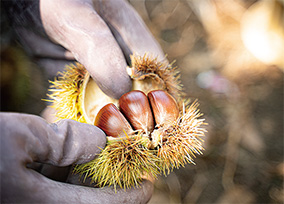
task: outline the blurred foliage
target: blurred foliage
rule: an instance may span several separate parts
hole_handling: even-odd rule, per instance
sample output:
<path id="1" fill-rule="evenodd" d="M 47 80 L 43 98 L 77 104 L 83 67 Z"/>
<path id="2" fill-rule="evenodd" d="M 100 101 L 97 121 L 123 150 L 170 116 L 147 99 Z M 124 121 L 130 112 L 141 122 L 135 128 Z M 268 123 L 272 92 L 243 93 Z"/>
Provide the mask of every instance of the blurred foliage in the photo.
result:
<path id="1" fill-rule="evenodd" d="M 160 177 L 155 183 L 155 191 L 149 203 L 284 203 L 283 179 L 284 173 L 283 150 L 283 69 L 274 65 L 265 64 L 259 61 L 246 49 L 241 37 L 241 21 L 243 15 L 257 0 L 129 0 L 130 4 L 137 10 L 167 55 L 170 62 L 176 60 L 175 64 L 180 68 L 184 89 L 189 98 L 193 100 L 197 98 L 201 104 L 200 109 L 205 115 L 208 124 L 208 133 L 205 139 L 205 149 L 204 154 L 195 160 L 196 165 L 188 165 L 184 168 L 177 169 L 167 177 Z M 46 105 L 40 100 L 45 97 L 48 83 L 42 72 L 31 62 L 18 45 L 4 48 L 1 40 L 1 111 L 15 111 L 39 114 Z"/>
<path id="2" fill-rule="evenodd" d="M 1 48 L 1 82 L 0 86 L 1 98 L 1 111 L 6 111 L 19 112 L 30 113 L 39 115 L 44 108 L 45 104 L 41 99 L 46 97 L 46 94 L 48 82 L 42 71 L 34 64 L 19 45 L 13 43 L 9 46 L 6 46 Z"/>
<path id="3" fill-rule="evenodd" d="M 246 49 L 241 36 L 241 25 L 242 17 L 249 7 L 258 1 L 234 0 L 227 1 L 221 0 L 131 0 L 129 1 L 140 14 L 155 37 L 159 42 L 170 61 L 176 60 L 176 64 L 180 69 L 185 92 L 192 99 L 198 98 L 206 118 L 209 124 L 205 144 L 206 149 L 203 156 L 196 159 L 196 165 L 188 165 L 184 168 L 176 170 L 167 177 L 160 177 L 155 184 L 155 191 L 150 203 L 280 203 L 284 203 L 283 178 L 284 174 L 283 151 L 283 69 L 274 65 L 264 64 L 258 60 Z"/>

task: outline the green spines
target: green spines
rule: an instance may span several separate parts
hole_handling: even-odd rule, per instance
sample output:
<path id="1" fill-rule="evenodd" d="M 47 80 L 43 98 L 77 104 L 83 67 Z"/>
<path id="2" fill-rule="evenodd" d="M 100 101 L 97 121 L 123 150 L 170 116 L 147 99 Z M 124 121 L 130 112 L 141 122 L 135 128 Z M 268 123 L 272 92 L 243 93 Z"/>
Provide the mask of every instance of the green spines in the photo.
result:
<path id="1" fill-rule="evenodd" d="M 49 90 L 50 94 L 46 95 L 50 98 L 46 101 L 52 102 L 51 107 L 57 110 L 56 116 L 58 120 L 63 119 L 72 119 L 81 122 L 86 122 L 85 118 L 83 117 L 82 106 L 83 99 L 82 95 L 83 91 L 83 86 L 84 77 L 86 73 L 86 69 L 81 64 L 77 63 L 66 67 L 65 71 L 63 73 L 59 73 L 59 77 L 53 81 L 50 81 L 51 85 Z"/>
<path id="2" fill-rule="evenodd" d="M 124 189 L 139 185 L 143 179 L 150 176 L 154 178 L 161 174 L 167 175 L 174 169 L 193 162 L 196 154 L 202 154 L 203 146 L 203 137 L 206 131 L 202 126 L 205 125 L 204 120 L 199 118 L 203 115 L 198 111 L 198 104 L 196 101 L 189 106 L 189 102 L 184 100 L 177 100 L 179 106 L 182 111 L 179 118 L 175 121 L 169 124 L 161 125 L 157 126 L 152 137 L 141 133 L 134 135 L 127 135 L 126 132 L 124 137 L 114 138 L 108 137 L 107 145 L 95 159 L 87 163 L 75 166 L 74 173 L 81 174 L 82 177 L 89 178 L 96 185 L 101 187 L 113 185 L 115 189 L 119 187 Z M 49 101 L 52 102 L 52 107 L 56 109 L 58 119 L 72 119 L 81 122 L 87 122 L 83 115 L 83 108 L 84 96 L 83 85 L 87 72 L 83 65 L 77 63 L 68 67 L 64 73 L 60 73 L 60 76 L 52 82 L 50 88 Z M 156 59 L 151 59 L 147 54 L 142 57 L 136 56 L 132 56 L 132 80 L 143 80 L 144 75 L 159 78 L 165 85 L 166 90 L 172 94 L 177 99 L 181 99 L 182 93 L 179 78 L 179 74 L 175 67 L 165 61 L 159 63 Z"/>
<path id="3" fill-rule="evenodd" d="M 123 139 L 112 142 L 105 147 L 97 158 L 87 163 L 81 165 L 77 165 L 74 170 L 75 173 L 84 174 L 88 177 L 97 185 L 101 187 L 108 185 L 112 185 L 116 188 L 117 186 L 121 188 L 129 188 L 133 186 L 139 186 L 144 177 L 149 175 L 156 178 L 160 171 L 158 164 L 160 160 L 155 154 L 155 150 L 151 150 L 144 146 L 145 140 L 142 136 L 138 136 L 136 137 L 126 137 Z"/>
<path id="4" fill-rule="evenodd" d="M 153 149 L 148 148 L 150 141 L 147 137 L 138 134 L 137 136 L 128 136 L 121 138 L 117 138 L 109 140 L 108 144 L 102 151 L 98 157 L 92 161 L 81 165 L 77 165 L 73 172 L 75 172 L 90 178 L 95 184 L 101 187 L 108 185 L 112 185 L 115 187 L 128 188 L 132 186 L 139 186 L 140 182 L 148 175 L 156 178 L 157 176 L 162 174 L 167 175 L 174 169 L 183 166 L 183 167 L 188 163 L 194 163 L 193 160 L 196 154 L 202 154 L 203 147 L 202 146 L 203 140 L 202 138 L 206 130 L 201 127 L 204 123 L 204 119 L 198 119 L 202 114 L 199 113 L 198 107 L 198 103 L 194 102 L 191 106 L 187 107 L 181 117 L 171 124 L 166 126 L 160 126 L 159 129 L 161 141 L 158 146 Z"/>

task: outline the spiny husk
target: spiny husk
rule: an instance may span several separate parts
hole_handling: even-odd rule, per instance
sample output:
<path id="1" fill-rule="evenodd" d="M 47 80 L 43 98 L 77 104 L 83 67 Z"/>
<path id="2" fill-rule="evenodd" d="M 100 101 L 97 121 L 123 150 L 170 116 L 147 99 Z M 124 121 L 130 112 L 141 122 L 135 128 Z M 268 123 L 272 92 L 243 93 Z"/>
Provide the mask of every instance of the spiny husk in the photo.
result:
<path id="1" fill-rule="evenodd" d="M 155 178 L 158 174 L 163 174 L 167 175 L 172 169 L 181 167 L 188 163 L 193 163 L 194 154 L 201 154 L 202 149 L 202 137 L 205 131 L 201 126 L 204 124 L 203 119 L 199 119 L 200 115 L 197 103 L 194 103 L 190 106 L 186 106 L 180 115 L 182 116 L 171 124 L 166 124 L 156 127 L 155 131 L 160 134 L 155 139 L 139 135 L 135 136 L 128 136 L 115 140 L 109 140 L 106 146 L 96 159 L 85 164 L 75 166 L 75 172 L 90 178 L 92 182 L 101 187 L 108 185 L 113 185 L 114 187 L 129 188 L 132 186 L 138 186 L 144 175 L 150 175 Z M 68 66 L 65 72 L 61 73 L 59 77 L 53 82 L 51 82 L 49 98 L 52 105 L 57 111 L 57 117 L 60 119 L 73 119 L 77 121 L 92 124 L 97 112 L 100 108 L 108 103 L 112 103 L 116 104 L 116 101 L 105 95 L 98 87 L 84 67 L 77 62 L 75 65 Z M 161 61 L 146 54 L 143 56 L 131 55 L 132 64 L 127 69 L 133 81 L 133 89 L 142 91 L 147 94 L 150 91 L 159 89 L 168 91 L 176 100 L 181 110 L 182 104 L 189 104 L 183 97 L 182 87 L 180 84 L 180 75 L 176 67 L 174 67 L 165 60 Z"/>
<path id="2" fill-rule="evenodd" d="M 51 108 L 52 107 L 57 110 L 56 116 L 58 120 L 63 119 L 73 119 L 77 121 L 92 124 L 96 115 L 100 108 L 108 103 L 112 103 L 117 104 L 117 100 L 111 98 L 104 94 L 90 76 L 84 66 L 79 63 L 76 63 L 66 67 L 65 72 L 59 73 L 59 77 L 53 81 L 50 81 L 51 85 L 49 91 L 51 92 L 47 101 L 52 102 Z M 131 55 L 131 62 L 132 66 L 127 68 L 131 78 L 133 79 L 133 90 L 141 90 L 147 94 L 150 91 L 159 89 L 169 92 L 176 100 L 179 105 L 183 103 L 182 95 L 183 97 L 182 87 L 180 81 L 180 75 L 176 67 L 171 66 L 173 63 L 168 63 L 167 60 L 159 61 L 148 54 L 143 55 L 145 56 Z"/>
<path id="3" fill-rule="evenodd" d="M 64 72 L 59 72 L 58 78 L 53 81 L 50 81 L 51 85 L 49 90 L 51 93 L 46 95 L 50 98 L 46 101 L 52 102 L 51 107 L 57 110 L 56 116 L 58 120 L 63 119 L 72 119 L 81 122 L 86 122 L 86 118 L 83 115 L 82 105 L 83 101 L 82 102 L 83 85 L 84 79 L 86 75 L 86 69 L 80 63 L 76 63 L 66 67 Z"/>
<path id="4" fill-rule="evenodd" d="M 142 89 L 146 93 L 152 90 L 156 89 L 161 89 L 166 91 L 174 97 L 179 102 L 184 95 L 182 90 L 182 86 L 180 80 L 180 74 L 176 66 L 173 66 L 174 62 L 170 63 L 165 59 L 161 60 L 146 53 L 144 56 L 141 56 L 134 54 L 130 56 L 131 60 L 131 67 L 128 67 L 127 70 L 128 73 L 134 81 L 133 84 L 134 89 Z"/>
<path id="5" fill-rule="evenodd" d="M 172 123 L 160 126 L 155 131 L 160 132 L 158 145 L 152 148 L 150 144 L 151 142 L 147 137 L 139 135 L 130 137 L 128 136 L 114 140 L 109 140 L 109 141 L 106 147 L 96 159 L 88 163 L 76 166 L 75 172 L 90 178 L 92 182 L 99 186 L 113 185 L 116 190 L 117 185 L 122 188 L 128 188 L 132 186 L 138 186 L 142 180 L 143 176 L 150 175 L 155 178 L 161 174 L 167 175 L 175 168 L 183 167 L 188 163 L 194 163 L 193 160 L 196 154 L 201 155 L 203 149 L 202 145 L 203 141 L 203 137 L 206 130 L 201 126 L 205 125 L 204 119 L 200 119 L 201 114 L 198 109 L 199 104 L 195 101 L 192 105 L 185 108 L 178 119 Z"/>
<path id="6" fill-rule="evenodd" d="M 156 178 L 160 171 L 158 164 L 159 163 L 159 159 L 154 152 L 155 150 L 148 149 L 146 144 L 148 139 L 142 136 L 129 137 L 127 134 L 125 138 L 119 138 L 121 139 L 114 142 L 109 142 L 107 146 L 105 147 L 97 158 L 89 162 L 75 167 L 74 172 L 85 175 L 85 178 L 88 177 L 97 185 L 101 187 L 108 185 L 113 185 L 116 190 L 117 185 L 118 186 L 125 189 L 134 186 L 138 187 L 142 180 L 144 175 L 150 175 Z"/>
<path id="7" fill-rule="evenodd" d="M 159 130 L 161 134 L 160 137 L 160 141 L 157 156 L 162 160 L 160 167 L 165 175 L 169 174 L 172 169 L 183 166 L 188 163 L 192 163 L 194 164 L 193 160 L 196 154 L 201 155 L 203 150 L 204 150 L 202 146 L 203 142 L 203 138 L 206 131 L 202 126 L 205 125 L 204 120 L 200 118 L 201 114 L 198 108 L 199 104 L 195 101 L 192 105 L 184 109 L 181 117 L 174 122 L 160 127 Z"/>
<path id="8" fill-rule="evenodd" d="M 112 103 L 117 104 L 117 100 L 105 95 L 102 91 L 90 76 L 90 75 L 82 64 L 78 63 L 77 63 L 66 66 L 66 67 L 64 72 L 59 72 L 58 77 L 54 81 L 50 81 L 51 84 L 49 90 L 50 94 L 46 95 L 50 98 L 46 100 L 52 103 L 51 107 L 56 110 L 56 114 L 57 120 L 64 119 L 72 119 L 81 122 L 85 123 L 92 124 L 98 111 L 107 103 Z"/>

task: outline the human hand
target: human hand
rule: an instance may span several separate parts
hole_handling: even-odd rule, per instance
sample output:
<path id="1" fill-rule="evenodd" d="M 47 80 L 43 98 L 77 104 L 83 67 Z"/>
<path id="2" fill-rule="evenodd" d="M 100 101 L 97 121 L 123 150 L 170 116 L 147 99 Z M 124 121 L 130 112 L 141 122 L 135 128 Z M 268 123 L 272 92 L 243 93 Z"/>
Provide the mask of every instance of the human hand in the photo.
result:
<path id="1" fill-rule="evenodd" d="M 1 149 L 1 166 L 0 170 L 1 176 L 1 202 L 6 203 L 11 203 L 23 202 L 28 203 L 32 202 L 41 203 L 136 203 L 145 203 L 150 199 L 153 189 L 153 187 L 150 181 L 144 181 L 140 188 L 124 190 L 118 189 L 117 193 L 111 188 L 97 188 L 75 185 L 68 183 L 54 181 L 42 175 L 30 168 L 34 162 L 45 163 L 61 167 L 70 165 L 74 163 L 82 163 L 90 161 L 100 152 L 100 148 L 104 148 L 106 141 L 105 134 L 98 128 L 92 125 L 85 124 L 70 120 L 62 120 L 57 123 L 50 124 L 38 116 L 14 113 L 0 113 Z"/>
<path id="2" fill-rule="evenodd" d="M 146 51 L 154 56 L 164 57 L 162 50 L 149 31 L 142 20 L 133 8 L 124 0 L 59 0 L 40 0 L 39 2 L 35 1 L 24 1 L 25 4 L 34 4 L 33 8 L 23 10 L 28 14 L 19 15 L 21 20 L 28 16 L 27 23 L 32 23 L 37 30 L 28 31 L 28 29 L 18 28 L 20 37 L 26 46 L 29 46 L 30 51 L 46 58 L 68 59 L 70 60 L 75 59 L 84 65 L 101 89 L 108 95 L 117 99 L 123 94 L 131 90 L 131 81 L 126 72 L 126 60 L 124 55 L 128 57 L 131 53 L 136 53 L 143 56 Z M 51 40 L 56 43 L 63 46 L 67 51 L 47 41 L 42 35 L 38 34 L 43 28 Z M 50 60 L 43 60 L 45 64 L 51 65 Z M 17 19 L 16 11 L 12 14 Z M 40 9 L 37 15 L 36 9 Z M 41 22 L 36 20 L 41 18 Z"/>

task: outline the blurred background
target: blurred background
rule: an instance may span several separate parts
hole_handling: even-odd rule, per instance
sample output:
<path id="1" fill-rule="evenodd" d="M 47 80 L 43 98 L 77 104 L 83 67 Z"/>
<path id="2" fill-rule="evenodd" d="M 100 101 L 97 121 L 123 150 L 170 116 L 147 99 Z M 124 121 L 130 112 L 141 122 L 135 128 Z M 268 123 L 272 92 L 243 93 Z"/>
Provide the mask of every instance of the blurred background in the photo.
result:
<path id="1" fill-rule="evenodd" d="M 169 61 L 175 61 L 175 65 L 179 67 L 184 90 L 190 99 L 198 99 L 200 107 L 206 119 L 208 132 L 205 138 L 205 150 L 203 156 L 198 156 L 195 160 L 196 165 L 191 164 L 176 170 L 166 177 L 162 176 L 155 182 L 155 189 L 150 203 L 258 203 L 284 203 L 283 178 L 284 174 L 283 151 L 283 82 L 284 60 L 284 0 L 279 0 L 128 0 L 141 16 L 168 56 Z M 46 105 L 41 99 L 46 98 L 49 76 L 46 76 L 44 69 L 39 69 L 34 59 L 27 55 L 18 43 L 11 40 L 13 35 L 2 17 L 1 22 L 1 111 L 15 111 L 35 114 L 39 115 Z"/>

